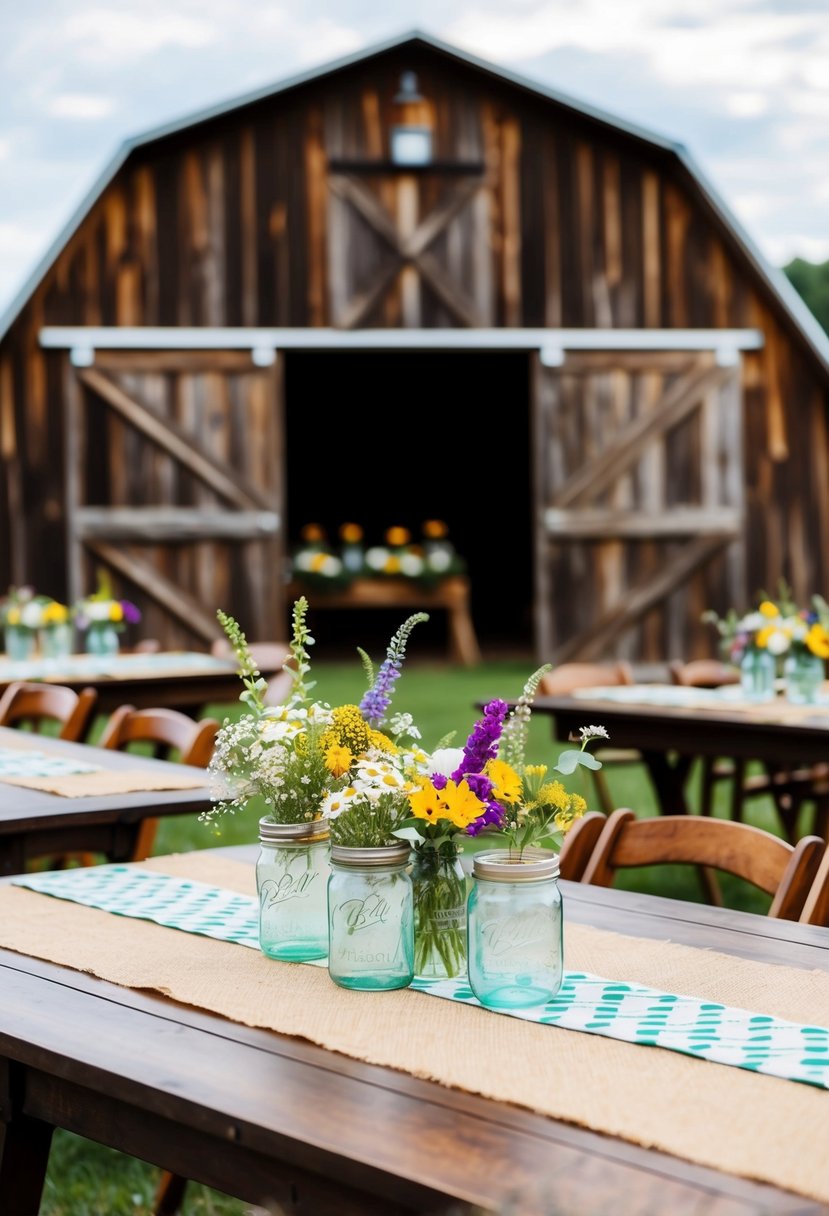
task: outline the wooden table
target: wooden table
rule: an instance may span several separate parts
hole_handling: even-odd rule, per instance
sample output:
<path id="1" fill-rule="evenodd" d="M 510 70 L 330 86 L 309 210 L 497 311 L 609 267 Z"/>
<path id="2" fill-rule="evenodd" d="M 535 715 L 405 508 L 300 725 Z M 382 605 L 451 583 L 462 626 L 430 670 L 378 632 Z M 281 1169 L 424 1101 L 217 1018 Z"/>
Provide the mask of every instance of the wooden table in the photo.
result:
<path id="1" fill-rule="evenodd" d="M 356 578 L 345 590 L 312 592 L 314 611 L 330 609 L 402 608 L 427 611 L 438 609 L 447 611 L 449 639 L 449 653 L 452 660 L 469 667 L 478 665 L 482 659 L 469 607 L 469 579 L 463 575 L 452 575 L 431 586 L 423 585 L 412 579 L 386 577 L 382 578 Z M 288 599 L 295 599 L 302 594 L 309 594 L 308 588 L 296 581 L 287 586 Z"/>
<path id="2" fill-rule="evenodd" d="M 767 704 L 754 711 L 730 707 L 726 698 L 722 703 L 680 707 L 634 702 L 635 688 L 628 688 L 625 702 L 584 696 L 536 697 L 532 713 L 554 717 L 554 736 L 565 741 L 584 725 L 598 723 L 608 730 L 611 748 L 639 749 L 647 766 L 662 814 L 688 813 L 685 785 L 693 759 L 702 756 L 716 757 L 727 756 L 763 761 L 775 768 L 809 766 L 829 759 L 829 706 L 799 707 L 797 715 L 786 721 L 770 720 Z"/>
<path id="3" fill-rule="evenodd" d="M 11 682 L 17 680 L 34 680 L 71 687 L 77 691 L 87 687 L 94 688 L 98 694 L 97 711 L 108 714 L 123 704 L 130 704 L 138 708 L 165 707 L 196 715 L 208 704 L 236 702 L 242 689 L 236 660 L 217 658 L 201 652 L 162 652 L 158 654 L 120 654 L 109 658 L 85 655 L 72 655 L 65 660 L 13 662 L 0 658 L 0 692 Z M 261 671 L 265 679 L 271 679 L 281 667 Z"/>
<path id="4" fill-rule="evenodd" d="M 5 1122 L 5 1141 L 0 1134 L 0 1213 L 37 1213 L 53 1126 L 63 1127 L 252 1202 L 273 1202 L 319 1216 L 395 1216 L 399 1213 L 442 1213 L 453 1200 L 496 1212 L 521 1190 L 547 1192 L 543 1208 L 529 1198 L 508 1210 L 526 1216 L 555 1212 L 740 1216 L 756 1213 L 808 1216 L 829 1210 L 820 1204 L 506 1105 L 338 1055 L 297 1039 L 242 1026 L 144 992 L 127 990 L 60 967 L 2 950 L 0 957 L 0 1116 Z M 567 919 L 637 936 L 685 943 L 763 961 L 829 971 L 829 933 L 820 929 L 652 897 L 562 883 Z M 252 849 L 221 850 L 252 862 Z"/>
<path id="5" fill-rule="evenodd" d="M 145 819 L 173 815 L 200 813 L 212 804 L 206 783 L 200 788 L 113 794 L 104 796 L 70 798 L 5 783 L 0 780 L 0 875 L 22 873 L 28 858 L 77 851 L 104 852 L 111 861 L 127 860 L 131 856 L 141 824 Z M 0 747 L 17 746 L 29 741 L 34 749 L 52 754 L 67 755 L 107 769 L 127 771 L 146 770 L 155 774 L 172 770 L 190 775 L 201 772 L 190 767 L 119 752 L 70 743 L 39 735 L 25 735 L 7 728 L 0 728 Z"/>

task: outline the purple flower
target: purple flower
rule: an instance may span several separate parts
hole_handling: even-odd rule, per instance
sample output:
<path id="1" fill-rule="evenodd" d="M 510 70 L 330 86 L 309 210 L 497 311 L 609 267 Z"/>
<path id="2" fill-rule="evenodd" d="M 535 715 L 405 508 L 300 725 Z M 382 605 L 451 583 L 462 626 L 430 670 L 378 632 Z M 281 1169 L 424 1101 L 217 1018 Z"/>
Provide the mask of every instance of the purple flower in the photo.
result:
<path id="1" fill-rule="evenodd" d="M 503 822 L 504 812 L 500 805 L 494 802 L 489 802 L 486 809 L 483 814 L 467 826 L 465 830 L 468 835 L 473 836 L 477 836 L 486 826 L 491 825 L 500 827 Z"/>
<path id="2" fill-rule="evenodd" d="M 496 758 L 498 746 L 508 708 L 507 703 L 495 698 L 484 707 L 484 717 L 476 723 L 465 745 L 463 758 L 460 765 L 452 774 L 452 779 L 458 781 L 469 773 L 481 773 L 487 762 Z"/>
<path id="3" fill-rule="evenodd" d="M 366 691 L 359 706 L 361 713 L 367 721 L 376 725 L 382 722 L 391 702 L 391 696 L 394 684 L 402 672 L 400 667 L 395 664 L 393 660 L 387 658 L 380 667 L 374 685 Z"/>
<path id="4" fill-rule="evenodd" d="M 121 605 L 125 622 L 132 624 L 140 623 L 141 617 L 141 611 L 131 602 L 126 600 L 122 600 Z"/>

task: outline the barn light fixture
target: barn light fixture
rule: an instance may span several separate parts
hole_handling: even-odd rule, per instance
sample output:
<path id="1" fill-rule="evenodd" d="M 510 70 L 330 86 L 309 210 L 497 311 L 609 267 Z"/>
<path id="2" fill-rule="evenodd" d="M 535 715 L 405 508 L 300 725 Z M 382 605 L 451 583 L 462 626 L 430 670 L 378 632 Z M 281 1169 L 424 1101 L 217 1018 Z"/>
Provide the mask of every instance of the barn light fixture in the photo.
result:
<path id="1" fill-rule="evenodd" d="M 395 164 L 415 166 L 429 164 L 432 160 L 432 128 L 428 121 L 428 109 L 419 89 L 417 75 L 412 71 L 404 71 L 401 75 L 398 92 L 393 100 L 400 109 L 400 121 L 391 128 L 391 159 Z"/>

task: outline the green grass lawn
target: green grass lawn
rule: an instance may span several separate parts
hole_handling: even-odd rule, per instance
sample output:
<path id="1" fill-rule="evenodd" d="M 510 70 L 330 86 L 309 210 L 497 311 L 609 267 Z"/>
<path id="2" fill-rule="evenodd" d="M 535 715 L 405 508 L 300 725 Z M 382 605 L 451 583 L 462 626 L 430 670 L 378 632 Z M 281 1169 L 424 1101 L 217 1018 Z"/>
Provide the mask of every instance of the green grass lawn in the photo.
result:
<path id="1" fill-rule="evenodd" d="M 60 1131 L 55 1135 L 42 1208 L 43 1216 L 148 1216 L 159 1173 L 155 1168 Z M 455 741 L 460 746 L 476 718 L 475 702 L 495 697 L 517 698 L 532 664 L 516 661 L 490 662 L 473 670 L 409 661 L 398 686 L 394 707 L 411 711 L 422 731 L 427 750 L 450 730 L 458 731 Z M 162 819 L 154 848 L 156 855 L 214 846 L 254 842 L 257 838 L 256 816 L 235 816 L 210 827 L 199 823 L 195 816 Z M 665 867 L 658 869 L 630 871 L 621 876 L 619 886 L 675 898 L 702 901 L 702 895 L 695 871 L 690 867 Z M 358 701 L 364 689 L 364 678 L 358 662 L 352 664 L 314 663 L 315 696 L 332 704 Z M 608 770 L 607 777 L 617 806 L 629 806 L 645 817 L 656 813 L 656 804 L 645 773 L 639 765 Z M 190 1185 L 183 1210 L 185 1216 L 243 1216 L 246 1205 L 200 1186 Z M 529 757 L 536 763 L 554 763 L 562 744 L 553 741 L 549 720 L 539 715 L 530 726 Z M 727 905 L 764 913 L 769 900 L 742 883 L 724 876 L 721 884 Z M 748 821 L 774 832 L 779 830 L 770 799 L 759 799 L 751 804 Z M 217 706 L 208 712 L 220 718 L 238 712 L 235 706 Z M 697 782 L 696 774 L 691 777 L 690 796 L 693 804 Z M 726 815 L 726 790 L 716 813 Z M 590 788 L 585 792 L 592 807 L 596 805 Z"/>

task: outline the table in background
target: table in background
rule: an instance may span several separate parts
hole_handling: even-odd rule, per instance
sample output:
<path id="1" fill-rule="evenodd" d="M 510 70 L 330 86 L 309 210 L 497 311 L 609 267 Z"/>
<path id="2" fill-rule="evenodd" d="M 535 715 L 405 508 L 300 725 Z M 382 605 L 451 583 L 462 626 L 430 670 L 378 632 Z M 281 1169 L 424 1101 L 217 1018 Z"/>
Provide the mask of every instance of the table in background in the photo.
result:
<path id="1" fill-rule="evenodd" d="M 268 1199 L 321 1216 L 381 1216 L 443 1212 L 451 1201 L 466 1201 L 490 1211 L 506 1208 L 521 1188 L 547 1187 L 562 1211 L 628 1214 L 646 1212 L 732 1216 L 827 1213 L 821 1204 L 498 1102 L 333 1053 L 299 1039 L 253 1028 L 9 951 L 0 953 L 0 1116 L 7 1121 L 5 1147 L 0 1136 L 0 1211 L 36 1212 L 53 1126 L 63 1127 L 256 1204 Z M 807 926 L 630 893 L 563 883 L 565 915 L 571 921 L 645 938 L 674 941 L 766 962 L 829 971 L 829 932 Z M 216 851 L 253 864 L 254 850 L 245 847 Z M 521 1216 L 541 1216 L 532 1205 L 520 1206 Z"/>
<path id="2" fill-rule="evenodd" d="M 140 708 L 167 707 L 196 716 L 207 704 L 236 702 L 242 689 L 235 660 L 218 658 L 206 653 L 194 652 L 161 652 L 154 654 L 120 654 L 113 656 L 73 655 L 64 660 L 34 659 L 19 663 L 0 657 L 0 691 L 15 680 L 32 680 L 67 686 L 77 691 L 87 687 L 94 688 L 99 696 L 95 711 L 109 713 L 125 703 Z M 261 671 L 266 680 L 272 678 L 281 667 Z"/>
<path id="3" fill-rule="evenodd" d="M 112 862 L 130 859 L 143 819 L 199 813 L 213 805 L 205 777 L 205 786 L 195 789 L 160 790 L 70 798 L 0 781 L 0 875 L 22 873 L 29 858 L 80 851 L 103 852 Z M 61 741 L 47 736 L 25 734 L 0 727 L 0 747 L 19 747 L 30 742 L 33 749 L 51 755 L 67 756 L 105 769 L 134 772 L 145 769 L 154 774 L 170 772 L 192 776 L 202 770 L 136 755 Z"/>
<path id="4" fill-rule="evenodd" d="M 567 740 L 587 724 L 600 724 L 607 729 L 612 747 L 638 749 L 646 763 L 662 814 L 688 813 L 685 785 L 694 758 L 735 756 L 748 760 L 760 760 L 775 767 L 808 767 L 829 759 L 829 704 L 794 707 L 782 703 L 761 703 L 753 707 L 737 702 L 738 689 L 728 693 L 666 686 L 636 685 L 606 692 L 592 688 L 577 696 L 538 696 L 533 703 L 533 714 L 553 716 L 558 740 Z"/>
<path id="5" fill-rule="evenodd" d="M 453 574 L 432 585 L 419 584 L 416 580 L 390 577 L 357 578 L 344 590 L 321 591 L 313 597 L 314 612 L 324 609 L 406 608 L 427 611 L 439 609 L 447 611 L 450 658 L 470 668 L 480 663 L 481 655 L 469 607 L 469 582 L 466 576 Z M 291 600 L 308 591 L 296 580 L 287 587 L 287 595 Z"/>

